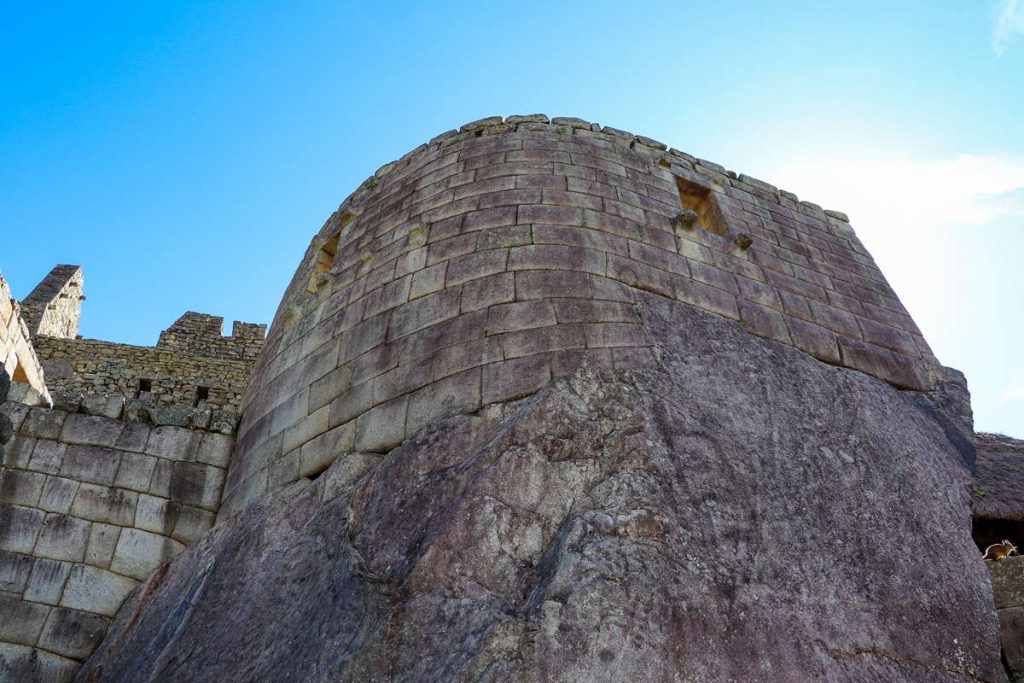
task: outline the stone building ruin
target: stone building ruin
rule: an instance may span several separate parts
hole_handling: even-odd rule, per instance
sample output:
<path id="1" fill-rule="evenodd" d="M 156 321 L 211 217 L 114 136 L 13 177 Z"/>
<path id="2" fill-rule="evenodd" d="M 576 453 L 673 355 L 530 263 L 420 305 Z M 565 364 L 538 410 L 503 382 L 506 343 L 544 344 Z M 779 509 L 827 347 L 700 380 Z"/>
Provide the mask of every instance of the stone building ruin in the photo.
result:
<path id="1" fill-rule="evenodd" d="M 187 312 L 151 348 L 76 338 L 83 283 L 81 268 L 60 265 L 19 305 L 0 279 L 4 368 L 14 382 L 3 411 L 9 424 L 0 485 L 0 675 L 67 681 L 92 654 L 124 600 L 150 575 L 213 527 L 230 526 L 247 507 L 295 485 L 314 481 L 338 461 L 372 462 L 418 439 L 440 420 L 504 410 L 580 370 L 627 371 L 660 364 L 665 345 L 645 319 L 646 300 L 698 309 L 718 323 L 800 353 L 836 369 L 856 371 L 912 397 L 943 432 L 965 473 L 975 469 L 977 452 L 965 379 L 940 363 L 843 214 L 642 136 L 577 119 L 536 116 L 491 117 L 448 131 L 376 171 L 332 214 L 310 243 L 264 339 L 265 326 L 235 322 L 231 336 L 221 336 L 222 318 Z M 1024 605 L 1001 600 L 1005 640 L 1013 638 Z M 991 514 L 1000 519 L 1024 519 L 1024 497 Z M 1011 441 L 999 453 L 1024 456 L 1020 443 Z M 1012 666 L 1024 671 L 1024 653 L 1017 647 Z"/>

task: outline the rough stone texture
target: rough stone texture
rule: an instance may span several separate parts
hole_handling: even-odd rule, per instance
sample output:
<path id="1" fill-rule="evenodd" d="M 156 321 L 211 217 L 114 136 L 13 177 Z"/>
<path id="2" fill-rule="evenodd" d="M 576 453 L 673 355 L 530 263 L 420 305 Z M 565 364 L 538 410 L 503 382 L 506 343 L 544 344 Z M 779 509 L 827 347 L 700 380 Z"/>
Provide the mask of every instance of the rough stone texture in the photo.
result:
<path id="1" fill-rule="evenodd" d="M 81 266 L 64 264 L 55 266 L 21 303 L 23 313 L 31 336 L 45 335 L 60 338 L 73 339 L 77 338 L 80 319 L 82 294 L 84 282 Z"/>
<path id="2" fill-rule="evenodd" d="M 345 201 L 314 238 L 283 299 L 243 402 L 244 417 L 219 519 L 228 518 L 264 490 L 285 485 L 307 472 L 295 466 L 304 448 L 328 431 L 353 422 L 357 448 L 383 452 L 426 423 L 528 393 L 570 371 L 584 354 L 595 365 L 625 369 L 643 362 L 651 352 L 642 321 L 628 313 L 640 292 L 650 292 L 740 321 L 750 333 L 790 344 L 826 362 L 860 370 L 904 389 L 931 390 L 942 374 L 921 334 L 840 212 L 827 213 L 761 181 L 733 174 L 652 141 L 574 118 L 489 118 L 439 137 L 380 170 Z"/>
<path id="3" fill-rule="evenodd" d="M 971 472 L 935 417 L 911 396 L 863 373 L 824 364 L 789 346 L 751 336 L 739 324 L 654 295 L 639 295 L 636 303 L 653 354 L 636 370 L 580 369 L 528 398 L 433 423 L 385 455 L 345 453 L 313 483 L 304 480 L 263 496 L 149 578 L 122 609 L 109 635 L 78 676 L 87 681 L 337 680 L 342 681 L 484 680 L 805 681 L 998 681 L 1001 677 L 996 619 L 986 570 L 969 536 Z"/>

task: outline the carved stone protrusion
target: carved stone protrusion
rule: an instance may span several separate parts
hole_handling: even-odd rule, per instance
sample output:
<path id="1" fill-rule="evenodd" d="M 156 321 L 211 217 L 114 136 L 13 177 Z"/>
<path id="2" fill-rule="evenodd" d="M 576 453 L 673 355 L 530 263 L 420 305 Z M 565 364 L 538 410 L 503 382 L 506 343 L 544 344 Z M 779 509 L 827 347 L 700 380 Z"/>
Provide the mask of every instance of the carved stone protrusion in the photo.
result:
<path id="1" fill-rule="evenodd" d="M 753 242 L 752 236 L 746 233 L 739 233 L 733 236 L 734 243 L 741 249 L 745 250 L 751 246 Z"/>
<path id="2" fill-rule="evenodd" d="M 692 230 L 697 224 L 698 216 L 696 212 L 691 209 L 687 208 L 681 211 L 675 218 L 675 228 L 682 230 Z"/>

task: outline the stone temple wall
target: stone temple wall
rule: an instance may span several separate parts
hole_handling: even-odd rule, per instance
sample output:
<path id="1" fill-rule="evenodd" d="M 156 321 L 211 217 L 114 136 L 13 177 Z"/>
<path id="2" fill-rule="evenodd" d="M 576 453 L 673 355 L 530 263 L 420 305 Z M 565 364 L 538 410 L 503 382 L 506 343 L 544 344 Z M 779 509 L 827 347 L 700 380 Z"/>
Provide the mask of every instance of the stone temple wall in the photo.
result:
<path id="1" fill-rule="evenodd" d="M 730 318 L 754 334 L 794 346 L 825 362 L 860 370 L 905 389 L 930 389 L 936 362 L 920 332 L 842 215 L 796 199 L 795 195 L 633 134 L 575 119 L 535 116 L 484 119 L 444 134 L 380 169 L 349 197 L 315 237 L 285 295 L 244 398 L 238 445 L 231 463 L 221 515 L 230 515 L 260 492 L 322 471 L 337 455 L 351 450 L 384 452 L 435 419 L 527 395 L 584 362 L 603 367 L 631 367 L 657 356 L 633 302 L 638 291 L 652 292 Z"/>
<path id="2" fill-rule="evenodd" d="M 0 411 L 9 418 L 15 430 L 13 438 L 3 445 L 0 473 L 0 680 L 69 680 L 102 639 L 113 615 L 137 584 L 213 526 L 233 442 L 231 436 L 173 426 L 155 426 L 10 402 L 0 405 Z"/>

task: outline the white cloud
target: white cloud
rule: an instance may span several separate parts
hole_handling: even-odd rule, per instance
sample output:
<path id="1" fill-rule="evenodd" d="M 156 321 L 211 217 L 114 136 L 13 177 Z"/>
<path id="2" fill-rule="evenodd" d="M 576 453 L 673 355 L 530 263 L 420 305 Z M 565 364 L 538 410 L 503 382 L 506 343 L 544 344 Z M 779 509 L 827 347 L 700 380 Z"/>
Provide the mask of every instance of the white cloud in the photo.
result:
<path id="1" fill-rule="evenodd" d="M 829 161 L 793 165 L 773 170 L 769 176 L 783 188 L 798 188 L 800 195 L 822 205 L 848 212 L 856 227 L 896 227 L 905 234 L 952 224 L 984 225 L 1004 216 L 1024 216 L 1024 159 L 1003 155 L 980 155 L 964 154 L 947 159 L 927 160 L 896 157 L 869 160 Z"/>
<path id="2" fill-rule="evenodd" d="M 995 7 L 996 21 L 993 29 L 992 46 L 997 58 L 1001 56 L 1016 35 L 1024 33 L 1024 0 L 998 0 Z"/>

